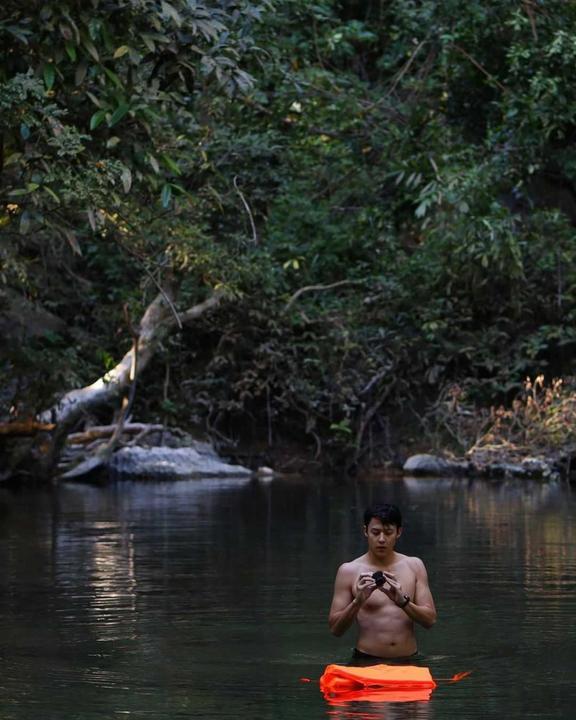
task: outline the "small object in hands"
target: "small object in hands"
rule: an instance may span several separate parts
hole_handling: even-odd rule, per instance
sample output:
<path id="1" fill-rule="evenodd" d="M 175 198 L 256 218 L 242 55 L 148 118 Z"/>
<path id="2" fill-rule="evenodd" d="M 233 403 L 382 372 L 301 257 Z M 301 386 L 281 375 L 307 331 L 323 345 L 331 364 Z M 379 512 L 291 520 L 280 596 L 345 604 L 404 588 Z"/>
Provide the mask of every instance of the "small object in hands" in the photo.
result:
<path id="1" fill-rule="evenodd" d="M 382 571 L 377 571 L 372 574 L 372 577 L 375 582 L 377 587 L 382 587 L 385 583 L 387 579 L 384 575 Z"/>

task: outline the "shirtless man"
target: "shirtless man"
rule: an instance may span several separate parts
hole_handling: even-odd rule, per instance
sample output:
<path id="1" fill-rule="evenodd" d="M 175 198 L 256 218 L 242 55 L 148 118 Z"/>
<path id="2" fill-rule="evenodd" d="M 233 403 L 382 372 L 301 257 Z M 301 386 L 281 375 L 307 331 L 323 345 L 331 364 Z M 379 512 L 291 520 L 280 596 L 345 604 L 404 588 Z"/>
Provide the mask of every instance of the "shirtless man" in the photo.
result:
<path id="1" fill-rule="evenodd" d="M 417 646 L 414 631 L 414 622 L 428 629 L 436 622 L 436 611 L 424 564 L 419 558 L 406 556 L 395 551 L 395 545 L 402 532 L 402 519 L 399 509 L 395 505 L 383 504 L 369 507 L 364 514 L 364 533 L 367 539 L 368 551 L 362 556 L 340 566 L 336 575 L 333 599 L 329 615 L 329 626 L 334 636 L 342 636 L 356 620 L 359 630 L 354 656 L 358 660 L 374 658 L 404 658 L 416 654 Z M 381 571 L 385 580 L 383 585 L 372 577 L 375 571 Z"/>

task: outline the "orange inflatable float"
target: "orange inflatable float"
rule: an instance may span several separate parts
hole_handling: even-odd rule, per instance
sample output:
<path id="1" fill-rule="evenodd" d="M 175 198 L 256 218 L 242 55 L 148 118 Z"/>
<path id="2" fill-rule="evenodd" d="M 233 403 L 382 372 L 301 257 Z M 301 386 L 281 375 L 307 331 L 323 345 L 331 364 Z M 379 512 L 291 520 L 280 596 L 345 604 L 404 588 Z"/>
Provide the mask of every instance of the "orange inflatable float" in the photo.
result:
<path id="1" fill-rule="evenodd" d="M 333 705 L 351 701 L 385 702 L 427 701 L 436 685 L 428 668 L 423 667 L 380 664 L 366 667 L 351 667 L 332 664 L 327 666 L 320 680 L 320 688 L 326 699 Z"/>

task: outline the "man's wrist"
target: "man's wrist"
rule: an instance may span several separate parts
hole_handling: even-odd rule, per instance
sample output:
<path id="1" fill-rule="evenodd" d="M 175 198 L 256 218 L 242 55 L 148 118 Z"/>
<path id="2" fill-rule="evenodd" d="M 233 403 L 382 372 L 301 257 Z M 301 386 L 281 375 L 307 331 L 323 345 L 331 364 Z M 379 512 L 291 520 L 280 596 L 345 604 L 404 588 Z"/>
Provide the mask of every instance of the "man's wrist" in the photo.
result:
<path id="1" fill-rule="evenodd" d="M 398 603 L 397 604 L 400 609 L 405 609 L 410 602 L 411 602 L 411 597 L 405 594 L 402 597 L 402 602 Z"/>

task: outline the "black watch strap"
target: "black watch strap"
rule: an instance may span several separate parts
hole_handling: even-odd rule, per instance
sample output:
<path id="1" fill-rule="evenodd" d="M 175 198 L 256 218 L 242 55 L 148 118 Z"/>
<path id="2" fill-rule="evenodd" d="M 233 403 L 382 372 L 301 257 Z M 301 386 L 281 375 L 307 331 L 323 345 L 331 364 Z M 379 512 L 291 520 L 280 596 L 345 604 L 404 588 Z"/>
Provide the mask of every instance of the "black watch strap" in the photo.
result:
<path id="1" fill-rule="evenodd" d="M 403 600 L 402 604 L 399 605 L 400 608 L 403 609 L 411 602 L 411 597 L 405 594 L 403 596 Z"/>

